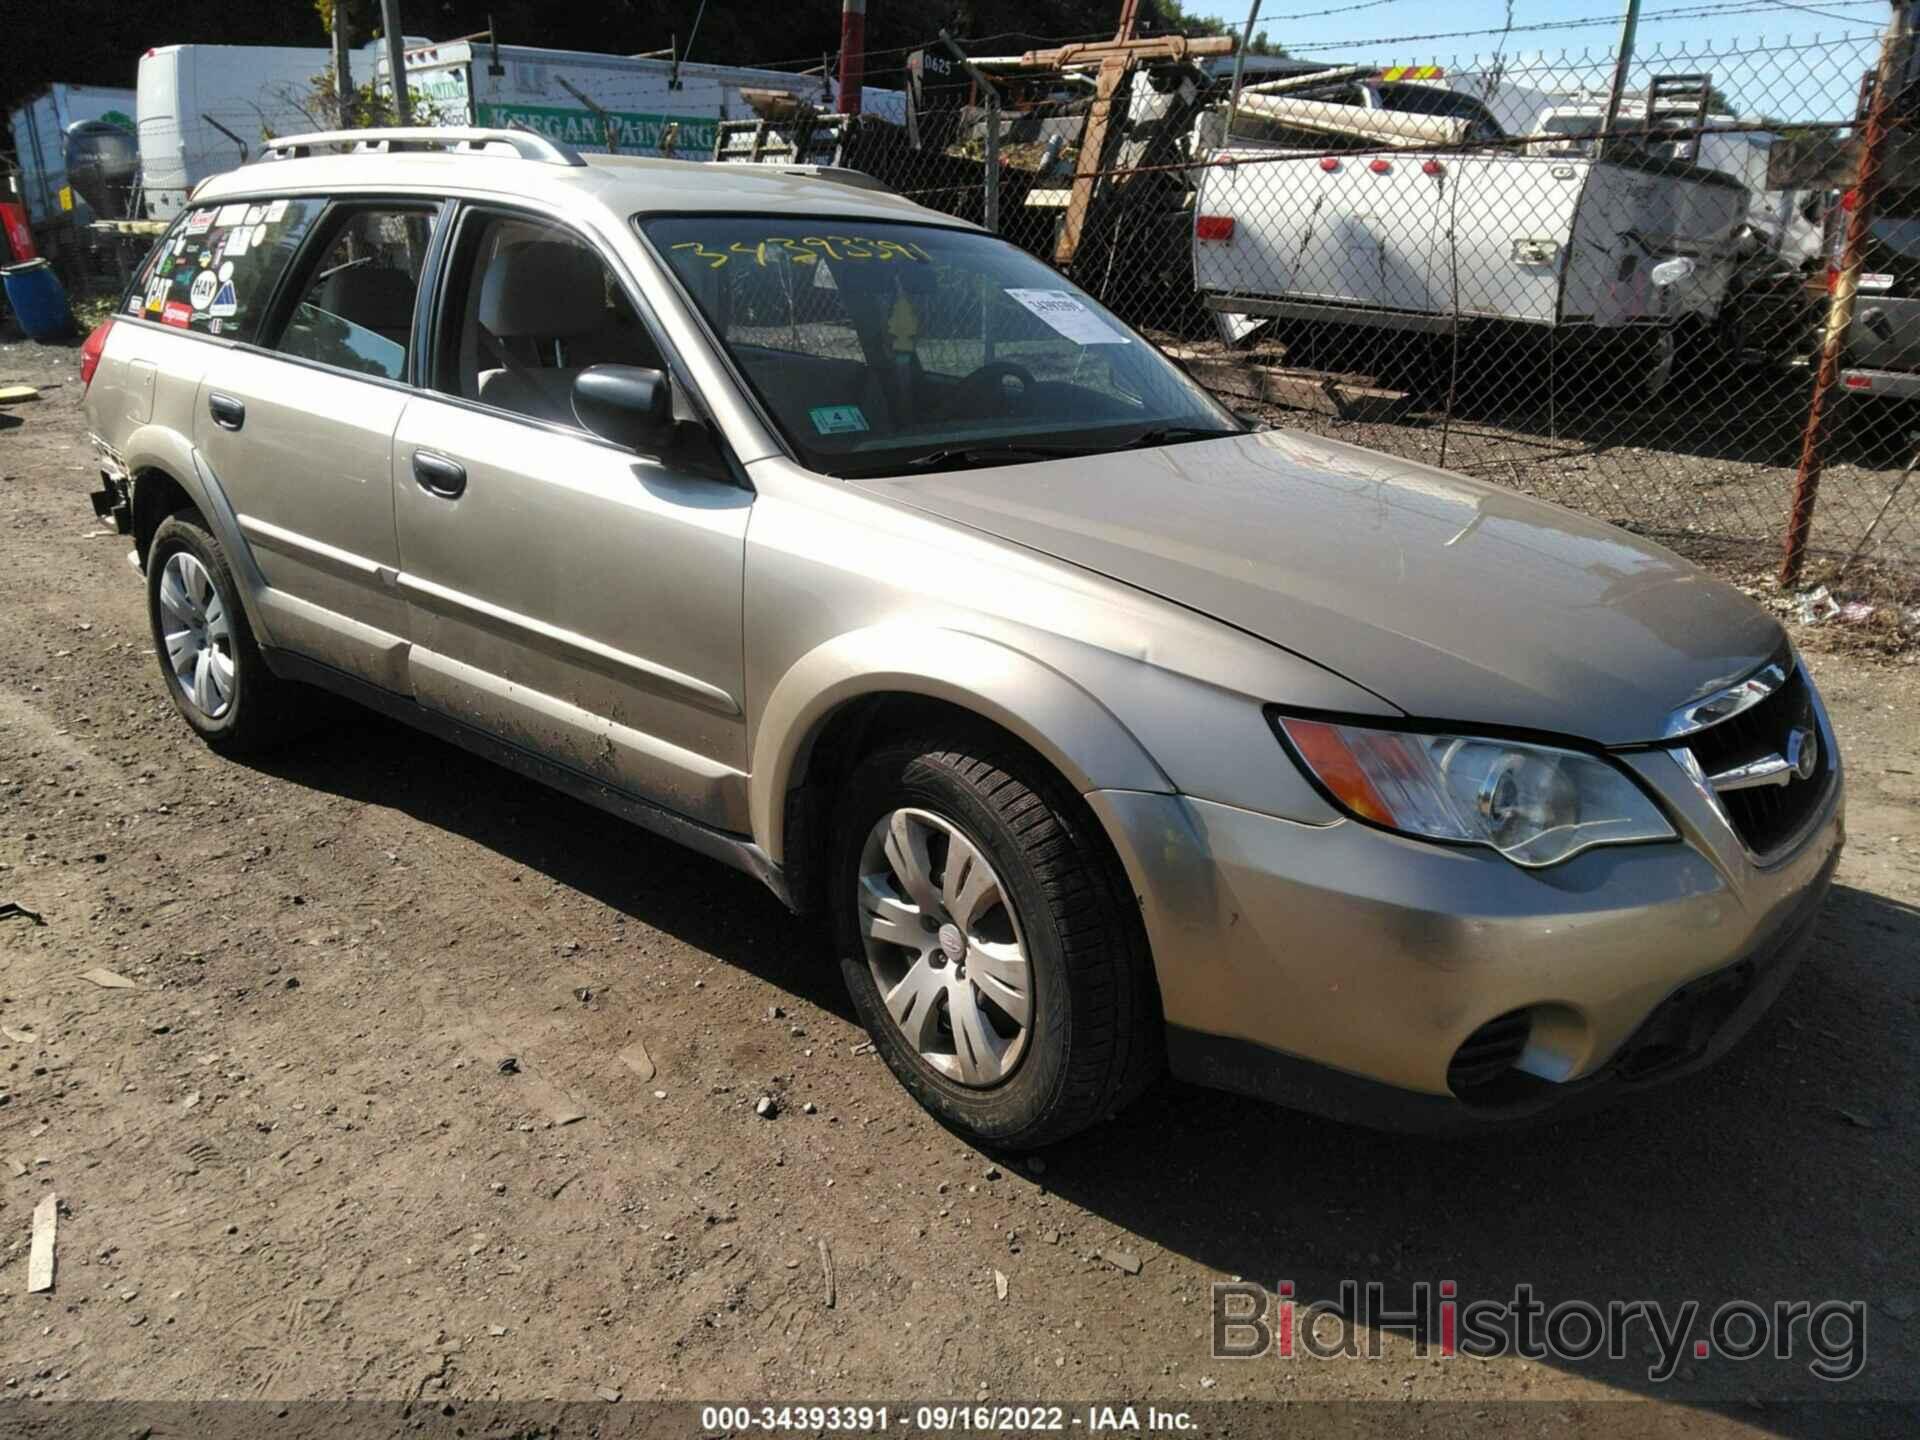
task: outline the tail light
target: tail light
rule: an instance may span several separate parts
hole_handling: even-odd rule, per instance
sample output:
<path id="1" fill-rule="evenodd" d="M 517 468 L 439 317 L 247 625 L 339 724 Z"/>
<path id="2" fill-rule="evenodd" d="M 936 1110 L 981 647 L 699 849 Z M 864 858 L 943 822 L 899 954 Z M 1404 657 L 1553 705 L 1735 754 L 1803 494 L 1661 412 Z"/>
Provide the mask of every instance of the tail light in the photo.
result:
<path id="1" fill-rule="evenodd" d="M 1338 171 L 1341 163 L 1333 156 L 1323 156 L 1318 163 L 1323 171 L 1330 172 Z"/>
<path id="2" fill-rule="evenodd" d="M 1384 159 L 1376 159 L 1370 162 L 1369 168 L 1374 174 L 1388 174 L 1391 170 L 1391 163 Z"/>
<path id="3" fill-rule="evenodd" d="M 94 328 L 81 347 L 79 372 L 83 390 L 89 387 L 99 364 L 109 332 L 114 322 L 110 318 Z"/>
<path id="4" fill-rule="evenodd" d="M 1230 216 L 1201 215 L 1196 218 L 1195 231 L 1197 239 L 1204 241 L 1228 241 L 1234 236 L 1235 220 Z"/>
<path id="5" fill-rule="evenodd" d="M 1422 173 L 1430 177 L 1444 175 L 1445 167 L 1440 161 L 1433 159 L 1427 159 L 1422 166 Z"/>

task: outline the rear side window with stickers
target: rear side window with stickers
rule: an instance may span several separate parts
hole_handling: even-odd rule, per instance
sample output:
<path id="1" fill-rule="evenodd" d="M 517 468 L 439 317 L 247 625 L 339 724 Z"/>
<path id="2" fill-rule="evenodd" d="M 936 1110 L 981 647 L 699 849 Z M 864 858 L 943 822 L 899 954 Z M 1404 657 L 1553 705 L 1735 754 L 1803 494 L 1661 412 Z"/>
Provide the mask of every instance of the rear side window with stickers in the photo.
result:
<path id="1" fill-rule="evenodd" d="M 239 201 L 194 208 L 184 213 L 152 253 L 125 302 L 126 313 L 193 332 L 251 340 L 272 288 L 326 202 L 320 197 Z"/>

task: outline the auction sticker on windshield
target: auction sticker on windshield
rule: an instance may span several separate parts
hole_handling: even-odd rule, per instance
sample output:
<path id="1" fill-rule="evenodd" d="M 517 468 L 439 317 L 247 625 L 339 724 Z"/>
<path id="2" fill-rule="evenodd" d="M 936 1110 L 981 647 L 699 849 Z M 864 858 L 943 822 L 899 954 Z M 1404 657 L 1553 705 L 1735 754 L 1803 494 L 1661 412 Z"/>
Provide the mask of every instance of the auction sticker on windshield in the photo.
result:
<path id="1" fill-rule="evenodd" d="M 1008 288 L 1005 293 L 1061 335 L 1082 345 L 1127 344 L 1128 339 L 1070 293 L 1062 290 Z"/>

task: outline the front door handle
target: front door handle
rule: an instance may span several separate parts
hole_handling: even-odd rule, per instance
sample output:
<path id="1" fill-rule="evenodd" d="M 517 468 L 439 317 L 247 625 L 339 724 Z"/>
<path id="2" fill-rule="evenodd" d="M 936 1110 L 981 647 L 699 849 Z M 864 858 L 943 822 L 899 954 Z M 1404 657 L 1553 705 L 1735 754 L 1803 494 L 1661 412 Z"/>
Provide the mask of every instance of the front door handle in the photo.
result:
<path id="1" fill-rule="evenodd" d="M 231 431 L 239 431 L 244 424 L 246 412 L 244 404 L 236 398 L 212 391 L 208 397 L 208 406 L 211 417 L 216 425 Z"/>
<path id="2" fill-rule="evenodd" d="M 415 479 L 422 489 L 440 498 L 457 499 L 466 489 L 467 475 L 464 466 L 446 457 L 428 451 L 418 450 L 413 453 L 412 464 Z"/>

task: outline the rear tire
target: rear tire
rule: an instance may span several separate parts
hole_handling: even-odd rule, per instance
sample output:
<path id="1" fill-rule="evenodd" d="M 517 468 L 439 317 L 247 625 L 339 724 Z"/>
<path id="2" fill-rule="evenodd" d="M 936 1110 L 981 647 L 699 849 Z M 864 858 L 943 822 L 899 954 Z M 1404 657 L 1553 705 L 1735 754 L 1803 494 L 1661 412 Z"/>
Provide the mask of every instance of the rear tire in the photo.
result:
<path id="1" fill-rule="evenodd" d="M 299 689 L 274 675 L 267 666 L 252 635 L 236 582 L 221 546 L 193 511 L 181 511 L 160 522 L 149 548 L 146 566 L 151 631 L 166 691 L 187 723 L 215 750 L 233 755 L 269 750 L 305 728 L 292 723 L 291 693 Z"/>
<path id="2" fill-rule="evenodd" d="M 828 882 L 836 942 L 850 995 L 881 1056 L 915 1098 L 944 1123 L 981 1142 L 1009 1149 L 1036 1149 L 1084 1129 L 1138 1096 L 1163 1063 L 1161 1022 L 1144 930 L 1124 876 L 1085 806 L 1038 758 L 990 733 L 915 739 L 891 745 L 860 764 L 848 780 L 837 820 Z"/>

